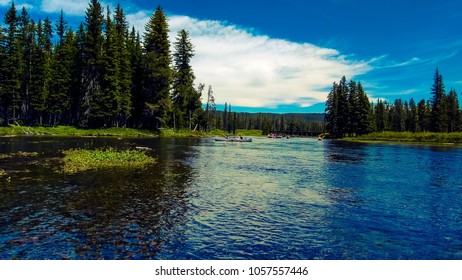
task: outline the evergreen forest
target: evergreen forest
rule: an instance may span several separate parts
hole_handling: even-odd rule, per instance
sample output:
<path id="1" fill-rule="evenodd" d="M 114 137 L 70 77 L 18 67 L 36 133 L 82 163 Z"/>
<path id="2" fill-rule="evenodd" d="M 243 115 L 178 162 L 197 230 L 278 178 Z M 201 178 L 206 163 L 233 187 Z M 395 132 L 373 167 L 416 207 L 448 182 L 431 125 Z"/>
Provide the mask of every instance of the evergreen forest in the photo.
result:
<path id="1" fill-rule="evenodd" d="M 442 75 L 437 67 L 434 74 L 433 85 L 430 90 L 431 94 L 430 100 L 424 99 L 417 101 L 412 98 L 408 100 L 397 99 L 392 103 L 378 99 L 375 104 L 370 102 L 360 82 L 348 81 L 343 77 L 339 82 L 334 83 L 326 102 L 325 129 L 332 138 L 341 138 L 347 136 L 358 136 L 374 132 L 392 131 L 397 132 L 426 132 L 449 133 L 462 131 L 462 115 L 457 94 L 454 89 L 450 89 L 449 93 L 446 93 Z"/>
<path id="2" fill-rule="evenodd" d="M 62 12 L 57 22 L 53 23 L 48 19 L 33 21 L 25 7 L 19 12 L 13 3 L 4 15 L 4 24 L 0 31 L 0 118 L 3 125 L 40 125 L 45 126 L 68 125 L 83 127 L 130 127 L 152 129 L 164 127 L 190 128 L 194 126 L 206 127 L 206 117 L 214 108 L 214 104 L 207 104 L 207 110 L 203 109 L 200 99 L 204 85 L 194 89 L 194 74 L 190 62 L 194 54 L 194 49 L 187 30 L 180 30 L 172 44 L 169 40 L 168 18 L 160 7 L 153 13 L 142 35 L 132 27 L 130 31 L 122 6 L 118 5 L 113 12 L 108 6 L 105 10 L 98 0 L 91 0 L 86 10 L 85 18 L 76 31 L 69 27 Z M 213 96 L 208 99 L 213 103 Z"/>
<path id="3" fill-rule="evenodd" d="M 0 120 L 3 125 L 53 126 L 66 125 L 88 128 L 127 127 L 149 129 L 173 128 L 206 131 L 217 129 L 235 133 L 237 129 L 261 130 L 265 133 L 272 131 L 285 131 L 296 134 L 312 130 L 323 131 L 323 114 L 254 114 L 233 112 L 231 104 L 225 104 L 224 110 L 217 111 L 212 87 L 200 84 L 195 88 L 195 75 L 190 62 L 194 55 L 194 46 L 186 30 L 179 30 L 174 42 L 169 41 L 168 17 L 159 6 L 154 12 L 141 35 L 134 27 L 130 29 L 124 12 L 120 4 L 112 12 L 109 7 L 104 8 L 98 0 L 91 0 L 86 10 L 85 18 L 76 31 L 69 27 L 62 12 L 57 22 L 53 23 L 47 18 L 36 22 L 29 15 L 27 9 L 17 10 L 14 3 L 5 13 L 3 26 L 0 30 Z M 207 101 L 202 105 L 201 97 Z"/>

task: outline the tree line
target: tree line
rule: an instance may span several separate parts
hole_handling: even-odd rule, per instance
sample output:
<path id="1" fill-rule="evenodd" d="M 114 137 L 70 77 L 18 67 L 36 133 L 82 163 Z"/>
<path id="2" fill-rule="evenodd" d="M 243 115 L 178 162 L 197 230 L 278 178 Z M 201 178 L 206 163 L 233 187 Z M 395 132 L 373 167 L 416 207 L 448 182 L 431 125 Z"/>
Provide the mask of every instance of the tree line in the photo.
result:
<path id="1" fill-rule="evenodd" d="M 284 114 L 266 113 L 256 113 L 232 112 L 232 106 L 225 103 L 224 111 L 216 111 L 211 123 L 213 129 L 219 129 L 227 132 L 236 134 L 236 130 L 260 130 L 264 136 L 271 132 L 280 133 L 291 135 L 308 135 L 314 133 L 319 133 L 324 131 L 324 114 L 320 113 L 288 113 Z"/>
<path id="2" fill-rule="evenodd" d="M 325 113 L 326 130 L 333 138 L 341 138 L 348 135 L 360 135 L 375 132 L 391 131 L 400 132 L 408 131 L 409 132 L 458 132 L 462 131 L 462 114 L 459 103 L 457 92 L 451 88 L 448 94 L 446 92 L 442 76 L 437 67 L 433 80 L 433 85 L 431 88 L 431 97 L 429 100 L 421 99 L 418 103 L 412 98 L 408 101 L 397 99 L 391 103 L 378 99 L 376 104 L 370 103 L 360 83 L 353 81 L 347 82 L 344 76 L 339 83 L 334 83 L 333 87 L 327 98 Z"/>
<path id="3" fill-rule="evenodd" d="M 119 4 L 113 13 L 108 6 L 105 12 L 98 0 L 91 0 L 85 14 L 85 19 L 75 32 L 69 27 L 62 12 L 57 22 L 53 24 L 48 18 L 35 22 L 29 15 L 25 7 L 19 13 L 13 3 L 5 14 L 3 28 L 0 28 L 0 115 L 3 125 L 15 124 L 38 125 L 71 125 L 83 127 L 130 127 L 156 129 L 162 127 L 191 128 L 192 126 L 206 128 L 215 107 L 213 96 L 208 95 L 207 108 L 203 110 L 200 98 L 205 86 L 201 84 L 197 90 L 194 86 L 195 77 L 190 62 L 194 54 L 194 47 L 186 30 L 180 30 L 173 44 L 173 53 L 171 53 L 167 18 L 160 6 L 155 10 L 145 28 L 143 36 L 134 28 L 130 30 L 123 10 Z"/>

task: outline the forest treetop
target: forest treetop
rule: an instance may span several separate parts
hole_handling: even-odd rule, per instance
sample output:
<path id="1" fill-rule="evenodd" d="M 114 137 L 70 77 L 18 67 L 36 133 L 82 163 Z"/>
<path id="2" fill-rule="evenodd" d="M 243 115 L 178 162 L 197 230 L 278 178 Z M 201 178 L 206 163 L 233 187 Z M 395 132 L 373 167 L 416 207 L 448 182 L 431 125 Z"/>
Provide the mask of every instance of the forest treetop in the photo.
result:
<path id="1" fill-rule="evenodd" d="M 459 99 L 455 90 L 451 88 L 448 94 L 446 92 L 442 76 L 438 68 L 436 68 L 431 89 L 431 100 L 422 99 L 416 102 L 412 97 L 408 102 L 397 98 L 392 104 L 379 99 L 376 104 L 371 104 L 360 83 L 353 81 L 348 82 L 344 76 L 339 83 L 334 83 L 332 90 L 329 94 L 326 104 L 326 130 L 333 138 L 341 138 L 348 135 L 360 135 L 372 132 L 392 131 L 401 132 L 407 131 L 412 132 L 458 132 L 462 131 L 462 113 L 460 109 Z"/>
<path id="2" fill-rule="evenodd" d="M 98 0 L 91 0 L 86 10 L 85 18 L 76 31 L 69 28 L 62 11 L 57 23 L 53 23 L 47 18 L 36 21 L 30 17 L 25 7 L 19 12 L 13 2 L 5 14 L 4 27 L 0 31 L 0 114 L 3 125 L 16 124 L 39 125 L 72 125 L 86 127 L 98 127 L 125 126 L 155 129 L 163 127 L 207 127 L 206 120 L 208 113 L 204 111 L 200 99 L 204 86 L 194 87 L 195 76 L 189 61 L 194 54 L 194 47 L 186 30 L 180 30 L 173 44 L 173 53 L 171 53 L 167 17 L 160 6 L 155 10 L 141 35 L 139 31 L 129 28 L 124 11 L 120 4 L 112 11 L 108 6 L 105 10 Z M 210 110 L 214 110 L 214 104 L 209 104 Z M 214 98 L 209 98 L 209 102 L 213 102 Z"/>

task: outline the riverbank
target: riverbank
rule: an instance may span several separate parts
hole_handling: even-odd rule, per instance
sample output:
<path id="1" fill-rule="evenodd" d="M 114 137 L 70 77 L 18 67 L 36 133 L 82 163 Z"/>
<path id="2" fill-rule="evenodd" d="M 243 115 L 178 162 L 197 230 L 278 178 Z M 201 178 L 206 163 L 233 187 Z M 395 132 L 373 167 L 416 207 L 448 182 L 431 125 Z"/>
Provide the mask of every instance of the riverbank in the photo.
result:
<path id="1" fill-rule="evenodd" d="M 85 129 L 69 126 L 44 127 L 40 126 L 33 127 L 27 126 L 10 126 L 6 127 L 0 127 L 0 136 L 29 136 L 27 135 L 35 136 L 58 136 L 97 137 L 121 137 L 125 138 L 132 137 L 158 137 L 158 134 L 148 130 L 144 130 L 127 128 L 117 128 L 95 129 Z"/>
<path id="2" fill-rule="evenodd" d="M 364 142 L 392 142 L 415 143 L 444 144 L 462 144 L 462 132 L 452 133 L 445 133 L 423 132 L 419 133 L 403 132 L 375 132 L 369 134 L 353 137 L 346 137 L 341 140 Z"/>
<path id="3" fill-rule="evenodd" d="M 208 137 L 223 136 L 227 135 L 227 132 L 220 130 L 214 130 L 208 133 L 199 131 L 194 131 L 187 129 L 176 130 L 172 129 L 162 129 L 158 131 L 128 128 L 112 128 L 90 129 L 79 128 L 70 126 L 44 127 L 39 126 L 35 127 L 25 126 L 11 126 L 7 127 L 0 127 L 0 136 L 47 136 L 70 137 L 105 137 L 128 138 L 134 138 L 145 137 L 149 138 L 154 137 Z M 238 130 L 235 135 L 248 136 L 261 136 L 262 132 L 258 130 Z"/>

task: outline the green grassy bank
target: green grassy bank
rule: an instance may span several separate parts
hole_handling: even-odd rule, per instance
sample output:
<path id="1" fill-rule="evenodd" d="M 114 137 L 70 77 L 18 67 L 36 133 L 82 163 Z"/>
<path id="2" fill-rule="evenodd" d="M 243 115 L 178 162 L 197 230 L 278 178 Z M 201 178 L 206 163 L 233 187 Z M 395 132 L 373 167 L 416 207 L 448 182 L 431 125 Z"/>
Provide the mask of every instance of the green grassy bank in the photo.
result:
<path id="1" fill-rule="evenodd" d="M 220 130 L 214 130 L 208 133 L 186 129 L 175 130 L 173 129 L 162 129 L 158 131 L 154 131 L 128 128 L 113 128 L 91 129 L 86 129 L 69 126 L 46 127 L 36 126 L 38 127 L 22 126 L 10 126 L 6 127 L 0 127 L 0 136 L 51 136 L 74 137 L 118 137 L 122 138 L 137 137 L 207 137 L 224 136 L 228 134 L 227 132 Z M 261 136 L 262 132 L 259 130 L 238 130 L 235 135 L 248 136 Z"/>
<path id="2" fill-rule="evenodd" d="M 383 142 L 394 142 L 417 143 L 424 143 L 447 144 L 462 144 L 462 132 L 452 133 L 445 133 L 423 132 L 419 133 L 403 132 L 376 132 L 364 135 L 355 137 L 347 137 L 343 140 L 354 141 L 364 141 L 368 142 L 372 141 Z"/>
<path id="3" fill-rule="evenodd" d="M 27 135 L 42 136 L 77 136 L 83 137 L 87 136 L 98 137 L 155 137 L 159 135 L 151 131 L 127 128 L 118 128 L 96 129 L 84 129 L 68 126 L 46 127 L 36 126 L 38 127 L 20 126 L 10 126 L 8 127 L 0 127 L 0 136 L 23 136 Z"/>

